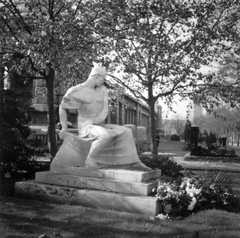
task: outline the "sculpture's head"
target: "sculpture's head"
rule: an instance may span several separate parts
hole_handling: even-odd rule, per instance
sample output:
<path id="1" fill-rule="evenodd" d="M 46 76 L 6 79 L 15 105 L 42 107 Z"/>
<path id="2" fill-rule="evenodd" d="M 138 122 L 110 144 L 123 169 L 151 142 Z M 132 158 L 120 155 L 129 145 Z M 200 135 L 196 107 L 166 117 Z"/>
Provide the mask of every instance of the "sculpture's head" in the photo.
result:
<path id="1" fill-rule="evenodd" d="M 106 72 L 105 68 L 101 67 L 102 66 L 95 65 L 92 69 L 89 75 L 88 80 L 94 80 L 94 82 L 97 87 L 101 86 L 104 82 L 106 78 L 107 74 L 107 70 Z"/>
<path id="2" fill-rule="evenodd" d="M 107 74 L 107 71 L 105 70 L 106 69 L 98 65 L 94 65 L 94 66 L 91 71 L 89 77 L 95 75 L 99 74 L 100 75 L 105 78 L 106 78 Z"/>

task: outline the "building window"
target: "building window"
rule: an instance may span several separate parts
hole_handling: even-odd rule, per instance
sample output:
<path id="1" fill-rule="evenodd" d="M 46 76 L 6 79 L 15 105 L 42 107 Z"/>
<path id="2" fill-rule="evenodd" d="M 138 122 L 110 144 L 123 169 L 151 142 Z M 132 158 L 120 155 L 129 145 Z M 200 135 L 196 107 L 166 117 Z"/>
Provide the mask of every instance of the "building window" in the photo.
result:
<path id="1" fill-rule="evenodd" d="M 116 124 L 116 113 L 111 111 L 110 116 L 110 120 L 111 124 Z"/>
<path id="2" fill-rule="evenodd" d="M 124 124 L 128 124 L 128 110 L 126 107 L 124 110 Z"/>
<path id="3" fill-rule="evenodd" d="M 42 112 L 38 111 L 35 113 L 34 114 L 32 118 L 32 124 L 35 125 L 46 125 L 48 124 L 47 113 L 46 111 Z"/>
<path id="4" fill-rule="evenodd" d="M 148 128 L 149 122 L 149 117 L 147 115 L 143 114 L 142 115 L 142 126 L 146 127 L 147 128 Z"/>
<path id="5" fill-rule="evenodd" d="M 123 124 L 122 115 L 123 117 L 122 113 L 122 109 L 123 107 L 121 102 L 119 102 L 119 125 L 122 125 Z"/>

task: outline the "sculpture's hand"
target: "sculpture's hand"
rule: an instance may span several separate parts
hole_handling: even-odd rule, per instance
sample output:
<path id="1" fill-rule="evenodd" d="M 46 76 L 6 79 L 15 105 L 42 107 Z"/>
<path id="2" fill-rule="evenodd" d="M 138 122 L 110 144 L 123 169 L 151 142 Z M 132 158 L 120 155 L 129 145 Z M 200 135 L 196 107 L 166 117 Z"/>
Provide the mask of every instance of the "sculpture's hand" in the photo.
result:
<path id="1" fill-rule="evenodd" d="M 94 122 L 90 119 L 85 122 L 84 123 L 84 127 L 88 125 L 92 125 L 93 123 Z"/>
<path id="2" fill-rule="evenodd" d="M 68 131 L 66 129 L 62 129 L 59 133 L 60 140 L 61 138 L 63 141 L 64 137 L 64 134 Z"/>
<path id="3" fill-rule="evenodd" d="M 90 126 L 94 123 L 93 122 L 90 118 L 89 120 L 85 121 L 82 126 L 81 132 L 80 133 L 80 137 L 81 137 L 83 138 L 88 136 L 90 132 L 91 128 L 92 127 L 88 127 Z"/>

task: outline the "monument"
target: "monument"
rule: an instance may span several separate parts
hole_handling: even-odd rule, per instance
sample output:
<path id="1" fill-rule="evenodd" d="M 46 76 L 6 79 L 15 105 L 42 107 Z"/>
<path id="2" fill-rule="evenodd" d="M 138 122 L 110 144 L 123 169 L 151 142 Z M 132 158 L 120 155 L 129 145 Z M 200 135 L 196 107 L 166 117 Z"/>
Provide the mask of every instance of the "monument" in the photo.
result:
<path id="1" fill-rule="evenodd" d="M 192 125 L 191 128 L 191 154 L 197 153 L 198 152 L 198 148 L 199 132 L 199 126 L 197 125 Z"/>
<path id="2" fill-rule="evenodd" d="M 20 196 L 30 195 L 40 199 L 72 203 L 89 206 L 154 215 L 159 213 L 159 205 L 157 199 L 149 196 L 153 188 L 157 188 L 157 180 L 161 175 L 161 170 L 153 170 L 142 163 L 138 156 L 133 135 L 131 129 L 123 126 L 104 123 L 108 113 L 108 94 L 107 90 L 103 84 L 107 75 L 106 70 L 102 67 L 98 66 L 94 66 L 87 80 L 83 83 L 68 89 L 64 96 L 59 108 L 59 113 L 62 129 L 58 135 L 63 139 L 63 143 L 51 164 L 50 171 L 36 173 L 35 181 L 16 182 L 16 193 Z M 68 131 L 67 122 L 67 109 L 77 109 L 78 115 L 78 137 Z"/>

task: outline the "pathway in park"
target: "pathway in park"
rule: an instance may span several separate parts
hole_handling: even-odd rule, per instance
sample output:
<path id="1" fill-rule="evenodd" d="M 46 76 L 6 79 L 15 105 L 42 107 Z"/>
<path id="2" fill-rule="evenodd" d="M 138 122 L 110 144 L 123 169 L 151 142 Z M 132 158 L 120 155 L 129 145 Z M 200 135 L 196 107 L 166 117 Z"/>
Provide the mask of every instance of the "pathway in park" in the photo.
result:
<path id="1" fill-rule="evenodd" d="M 159 152 L 170 153 L 172 153 L 176 155 L 177 156 L 183 156 L 188 153 L 190 152 L 188 151 L 183 151 L 184 145 L 184 141 L 170 141 L 163 138 L 161 138 L 161 141 L 158 148 Z M 227 145 L 227 149 L 234 149 L 237 155 L 240 156 L 240 147 L 234 146 Z"/>
<path id="2" fill-rule="evenodd" d="M 160 153 L 168 153 L 173 155 L 174 160 L 185 168 L 200 169 L 214 169 L 229 170 L 233 171 L 240 172 L 240 163 L 228 163 L 201 161 L 185 161 L 184 158 L 185 155 L 191 153 L 188 151 L 184 151 L 184 141 L 171 141 L 162 139 L 159 145 L 158 150 Z M 236 146 L 227 146 L 227 149 L 234 149 L 237 155 L 240 156 L 240 148 Z"/>
<path id="3" fill-rule="evenodd" d="M 223 175 L 232 179 L 233 179 L 233 187 L 234 191 L 238 194 L 240 194 L 240 163 L 223 163 L 219 162 L 197 161 L 187 161 L 183 159 L 185 155 L 191 153 L 188 151 L 183 151 L 184 145 L 184 141 L 176 142 L 178 141 L 169 141 L 162 139 L 162 140 L 159 145 L 158 149 L 160 153 L 168 153 L 172 154 L 173 158 L 173 160 L 179 164 L 185 169 L 186 169 L 190 170 L 194 172 L 194 174 L 200 174 L 204 171 L 205 175 L 207 173 L 210 175 L 215 172 L 220 171 L 225 174 Z M 240 148 L 236 146 L 227 146 L 228 150 L 234 149 L 236 154 L 240 157 Z"/>

